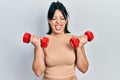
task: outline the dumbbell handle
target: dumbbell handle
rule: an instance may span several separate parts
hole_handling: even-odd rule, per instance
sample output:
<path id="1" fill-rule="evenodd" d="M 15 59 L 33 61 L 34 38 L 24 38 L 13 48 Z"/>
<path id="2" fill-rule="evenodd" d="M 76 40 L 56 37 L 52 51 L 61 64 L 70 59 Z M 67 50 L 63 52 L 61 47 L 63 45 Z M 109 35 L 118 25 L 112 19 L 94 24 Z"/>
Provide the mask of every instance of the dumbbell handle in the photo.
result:
<path id="1" fill-rule="evenodd" d="M 23 36 L 23 42 L 25 43 L 29 43 L 30 42 L 31 34 L 29 33 L 25 33 Z M 41 44 L 41 47 L 47 47 L 48 45 L 49 39 L 46 37 L 42 37 L 44 38 L 40 40 Z"/>
<path id="2" fill-rule="evenodd" d="M 77 48 L 79 46 L 80 42 L 79 40 L 75 38 L 71 38 L 70 41 L 70 43 L 73 48 Z M 86 31 L 84 34 L 86 35 L 89 42 L 93 40 L 94 38 L 94 36 L 92 32 L 90 31 Z"/>

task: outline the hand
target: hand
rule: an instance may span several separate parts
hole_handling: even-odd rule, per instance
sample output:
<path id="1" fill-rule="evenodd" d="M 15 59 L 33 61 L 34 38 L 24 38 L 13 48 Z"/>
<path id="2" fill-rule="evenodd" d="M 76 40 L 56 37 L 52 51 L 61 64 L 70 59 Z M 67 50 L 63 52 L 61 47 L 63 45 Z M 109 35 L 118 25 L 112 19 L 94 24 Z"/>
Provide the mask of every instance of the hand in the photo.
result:
<path id="1" fill-rule="evenodd" d="M 40 37 L 36 36 L 37 35 L 32 35 L 30 39 L 31 43 L 36 47 L 40 47 L 41 45 L 40 41 Z"/>
<path id="2" fill-rule="evenodd" d="M 82 35 L 78 37 L 78 38 L 80 42 L 79 47 L 83 47 L 88 41 L 88 40 L 86 35 Z"/>

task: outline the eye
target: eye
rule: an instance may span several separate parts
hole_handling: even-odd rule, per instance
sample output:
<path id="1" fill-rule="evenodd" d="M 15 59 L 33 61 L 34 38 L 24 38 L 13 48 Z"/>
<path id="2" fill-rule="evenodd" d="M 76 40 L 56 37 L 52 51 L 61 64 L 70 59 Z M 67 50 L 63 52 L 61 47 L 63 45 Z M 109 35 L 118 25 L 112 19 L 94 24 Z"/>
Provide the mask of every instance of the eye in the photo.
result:
<path id="1" fill-rule="evenodd" d="M 56 20 L 56 17 L 53 17 L 52 20 Z"/>
<path id="2" fill-rule="evenodd" d="M 63 17 L 59 19 L 64 20 L 66 19 Z"/>

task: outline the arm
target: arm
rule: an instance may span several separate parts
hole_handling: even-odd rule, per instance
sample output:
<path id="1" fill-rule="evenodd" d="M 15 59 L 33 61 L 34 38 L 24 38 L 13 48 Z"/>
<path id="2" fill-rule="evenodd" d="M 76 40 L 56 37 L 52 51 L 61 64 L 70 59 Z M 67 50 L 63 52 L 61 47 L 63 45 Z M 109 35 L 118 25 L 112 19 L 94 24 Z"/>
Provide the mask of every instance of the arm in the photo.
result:
<path id="1" fill-rule="evenodd" d="M 83 35 L 78 38 L 80 41 L 79 47 L 76 49 L 77 58 L 76 65 L 79 70 L 83 73 L 87 72 L 89 64 L 87 59 L 85 51 L 84 46 L 87 42 L 87 36 Z"/>
<path id="2" fill-rule="evenodd" d="M 31 43 L 35 46 L 34 49 L 34 58 L 32 68 L 34 72 L 36 75 L 36 76 L 40 76 L 45 70 L 44 56 L 44 54 L 43 50 L 40 45 L 40 38 L 36 36 L 32 36 L 31 39 Z"/>
<path id="3" fill-rule="evenodd" d="M 45 70 L 44 56 L 43 50 L 39 47 L 35 47 L 34 50 L 34 58 L 32 68 L 34 72 L 37 76 L 40 76 Z"/>

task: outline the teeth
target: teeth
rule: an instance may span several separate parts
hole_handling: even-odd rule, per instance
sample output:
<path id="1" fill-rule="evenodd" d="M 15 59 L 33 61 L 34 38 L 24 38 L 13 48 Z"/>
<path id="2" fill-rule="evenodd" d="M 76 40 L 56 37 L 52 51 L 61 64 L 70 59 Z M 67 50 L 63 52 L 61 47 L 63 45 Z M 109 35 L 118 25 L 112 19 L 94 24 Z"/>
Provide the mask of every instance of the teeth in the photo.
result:
<path id="1" fill-rule="evenodd" d="M 55 26 L 56 30 L 60 30 L 61 28 L 61 26 Z"/>

